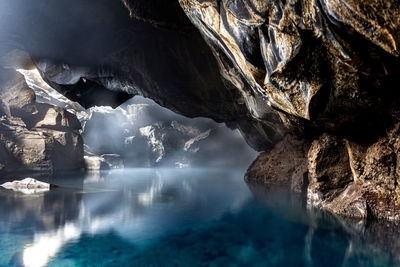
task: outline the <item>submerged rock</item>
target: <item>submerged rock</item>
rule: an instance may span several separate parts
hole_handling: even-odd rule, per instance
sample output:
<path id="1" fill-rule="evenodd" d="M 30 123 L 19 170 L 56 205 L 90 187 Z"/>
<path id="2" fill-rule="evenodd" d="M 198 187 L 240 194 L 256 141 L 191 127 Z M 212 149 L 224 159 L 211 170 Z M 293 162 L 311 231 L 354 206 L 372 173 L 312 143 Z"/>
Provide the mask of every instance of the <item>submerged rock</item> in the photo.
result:
<path id="1" fill-rule="evenodd" d="M 116 154 L 109 154 L 97 155 L 91 152 L 89 152 L 89 148 L 85 145 L 85 153 L 86 155 L 84 157 L 86 170 L 92 171 L 96 171 L 112 169 L 120 169 L 124 168 L 124 165 L 123 160 L 120 155 Z"/>
<path id="2" fill-rule="evenodd" d="M 109 166 L 101 156 L 84 156 L 85 164 L 87 170 L 92 171 L 106 170 L 109 169 Z"/>

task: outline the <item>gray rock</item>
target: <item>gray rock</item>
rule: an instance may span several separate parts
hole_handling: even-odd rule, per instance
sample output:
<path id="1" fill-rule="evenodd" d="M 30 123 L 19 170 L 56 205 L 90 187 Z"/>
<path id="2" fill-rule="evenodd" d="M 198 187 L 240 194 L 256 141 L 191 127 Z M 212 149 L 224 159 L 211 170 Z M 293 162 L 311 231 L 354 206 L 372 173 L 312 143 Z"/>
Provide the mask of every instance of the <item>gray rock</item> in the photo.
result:
<path id="1" fill-rule="evenodd" d="M 101 156 L 84 156 L 86 170 L 92 171 L 96 171 L 105 170 L 109 169 L 109 166 Z"/>
<path id="2" fill-rule="evenodd" d="M 26 178 L 22 180 L 16 180 L 12 182 L 7 182 L 1 185 L 3 188 L 15 191 L 21 192 L 25 194 L 33 194 L 46 192 L 50 190 L 51 186 L 50 184 L 39 181 L 33 178 Z"/>
<path id="3" fill-rule="evenodd" d="M 0 76 L 3 80 L 11 79 L 7 82 L 0 83 L 1 99 L 8 101 L 3 110 L 4 112 L 0 118 L 0 156 L 1 172 L 32 171 L 43 171 L 50 172 L 64 170 L 80 170 L 83 166 L 83 142 L 79 132 L 80 124 L 75 116 L 60 108 L 45 104 L 35 103 L 35 94 L 26 84 L 23 76 L 12 70 L 4 70 L 0 69 Z"/>

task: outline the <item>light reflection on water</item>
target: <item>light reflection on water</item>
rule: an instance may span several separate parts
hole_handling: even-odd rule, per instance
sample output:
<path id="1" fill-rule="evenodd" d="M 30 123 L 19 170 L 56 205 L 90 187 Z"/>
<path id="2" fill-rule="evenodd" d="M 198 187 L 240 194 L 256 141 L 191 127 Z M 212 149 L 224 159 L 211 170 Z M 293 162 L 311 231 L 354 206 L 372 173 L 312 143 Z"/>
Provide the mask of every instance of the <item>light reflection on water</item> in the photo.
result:
<path id="1" fill-rule="evenodd" d="M 284 190 L 272 189 L 254 185 L 247 186 L 243 181 L 243 171 L 210 169 L 133 169 L 89 174 L 85 176 L 67 175 L 49 178 L 49 182 L 61 186 L 49 192 L 30 195 L 0 189 L 0 266 L 118 266 L 122 265 L 137 266 L 193 266 L 208 265 L 212 266 L 245 265 L 295 265 L 299 266 L 342 265 L 346 266 L 363 265 L 400 265 L 400 244 L 398 227 L 375 223 L 366 225 L 362 222 L 353 222 L 339 219 L 319 211 L 306 210 L 301 198 L 287 194 Z"/>

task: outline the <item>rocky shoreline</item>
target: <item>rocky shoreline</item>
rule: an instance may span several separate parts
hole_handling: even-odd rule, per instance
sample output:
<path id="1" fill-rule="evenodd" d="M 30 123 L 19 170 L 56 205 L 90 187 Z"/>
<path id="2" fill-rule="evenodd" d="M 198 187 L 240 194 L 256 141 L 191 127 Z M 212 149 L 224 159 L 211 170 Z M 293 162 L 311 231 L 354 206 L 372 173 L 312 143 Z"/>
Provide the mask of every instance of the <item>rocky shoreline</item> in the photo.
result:
<path id="1" fill-rule="evenodd" d="M 346 139 L 324 134 L 311 143 L 304 140 L 299 140 L 289 134 L 271 150 L 260 154 L 247 171 L 245 177 L 246 182 L 262 184 L 273 186 L 285 186 L 294 193 L 301 194 L 306 197 L 307 205 L 323 209 L 339 215 L 361 219 L 384 219 L 397 222 L 400 218 L 400 211 L 398 179 L 400 171 L 398 162 L 400 158 L 399 128 L 400 124 L 396 124 L 395 128 L 390 131 L 386 136 L 371 144 L 360 144 Z"/>

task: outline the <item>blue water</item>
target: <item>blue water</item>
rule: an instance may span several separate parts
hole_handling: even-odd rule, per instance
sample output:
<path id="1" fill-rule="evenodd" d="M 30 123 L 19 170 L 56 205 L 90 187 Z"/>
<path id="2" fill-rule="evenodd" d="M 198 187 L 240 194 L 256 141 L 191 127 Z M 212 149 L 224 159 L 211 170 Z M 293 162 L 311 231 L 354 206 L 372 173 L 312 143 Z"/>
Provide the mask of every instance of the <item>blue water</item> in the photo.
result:
<path id="1" fill-rule="evenodd" d="M 48 192 L 31 195 L 0 189 L 0 266 L 300 266 L 400 266 L 400 227 L 383 223 L 345 220 L 320 211 L 307 208 L 301 197 L 288 194 L 283 190 L 246 184 L 243 180 L 243 171 L 237 170 L 199 169 L 135 169 L 131 170 L 117 170 L 99 174 L 79 175 L 75 174 L 41 178 L 60 186 Z"/>

